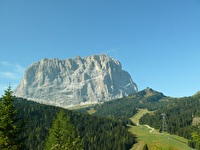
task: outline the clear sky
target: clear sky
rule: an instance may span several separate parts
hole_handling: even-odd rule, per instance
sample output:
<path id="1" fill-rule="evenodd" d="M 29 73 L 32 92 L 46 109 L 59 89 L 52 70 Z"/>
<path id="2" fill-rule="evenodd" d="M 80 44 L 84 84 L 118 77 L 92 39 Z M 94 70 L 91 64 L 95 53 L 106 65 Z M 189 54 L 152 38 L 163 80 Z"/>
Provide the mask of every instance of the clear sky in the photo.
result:
<path id="1" fill-rule="evenodd" d="M 89 56 L 93 54 L 107 54 L 121 62 L 123 69 L 129 72 L 140 90 L 150 87 L 169 96 L 179 97 L 192 95 L 200 90 L 200 0 L 102 0 L 16 0 L 0 0 L 0 94 L 3 94 L 3 92 L 10 83 L 14 89 L 20 82 L 23 76 L 25 69 L 32 63 L 40 60 L 44 58 L 58 58 L 62 59 L 73 58 L 78 55 L 82 57 Z"/>

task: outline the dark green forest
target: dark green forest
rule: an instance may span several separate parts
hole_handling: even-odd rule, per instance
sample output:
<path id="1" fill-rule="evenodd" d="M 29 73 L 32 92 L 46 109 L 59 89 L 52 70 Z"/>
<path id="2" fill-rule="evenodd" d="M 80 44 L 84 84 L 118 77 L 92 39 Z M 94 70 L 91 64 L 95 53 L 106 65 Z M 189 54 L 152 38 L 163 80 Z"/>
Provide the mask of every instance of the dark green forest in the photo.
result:
<path id="1" fill-rule="evenodd" d="M 100 150 L 104 149 L 111 150 L 126 150 L 130 148 L 135 142 L 135 136 L 129 133 L 126 125 L 120 122 L 111 119 L 93 116 L 86 114 L 81 113 L 68 110 L 57 107 L 45 105 L 30 101 L 20 98 L 15 98 L 15 103 L 16 107 L 19 111 L 19 117 L 26 121 L 26 129 L 24 135 L 26 138 L 25 143 L 26 149 L 33 150 L 43 150 L 45 145 L 46 140 L 48 136 L 49 130 L 52 124 L 53 119 L 55 118 L 57 114 L 61 109 L 70 117 L 70 121 L 75 128 L 76 134 L 79 135 L 84 149 L 91 150 Z"/>
<path id="2" fill-rule="evenodd" d="M 195 96 L 180 98 L 174 98 L 168 97 L 159 92 L 153 90 L 148 88 L 135 94 L 130 96 L 115 100 L 107 102 L 99 105 L 93 106 L 96 112 L 93 114 L 97 116 L 101 116 L 118 119 L 124 123 L 130 123 L 129 118 L 133 116 L 133 115 L 137 113 L 137 109 L 142 108 L 148 109 L 150 111 L 155 112 L 148 114 L 144 115 L 140 120 L 140 124 L 147 124 L 157 129 L 161 130 L 162 124 L 162 118 L 161 114 L 164 113 L 166 114 L 167 127 L 167 131 L 171 134 L 175 134 L 188 139 L 189 141 L 189 146 L 194 147 L 192 148 L 197 148 L 200 140 L 200 125 L 192 125 L 192 121 L 194 117 L 200 117 L 200 94 L 196 94 Z M 78 110 L 82 112 L 87 112 L 87 108 Z M 197 133 L 198 136 L 195 138 L 192 137 L 196 137 L 191 133 Z"/>
<path id="3" fill-rule="evenodd" d="M 129 118 L 136 114 L 139 108 L 146 108 L 150 110 L 154 109 L 154 110 L 159 108 L 164 106 L 163 105 L 162 103 L 168 103 L 165 101 L 160 102 L 160 100 L 165 98 L 167 96 L 165 96 L 161 93 L 148 88 L 149 89 L 144 90 L 132 95 L 122 98 L 114 100 L 109 101 L 102 104 L 97 104 L 97 105 L 86 108 L 83 108 L 76 111 L 78 111 L 83 113 L 87 113 L 88 110 L 92 107 L 94 108 L 95 112 L 93 115 L 102 117 L 113 118 L 125 124 L 133 124 L 130 120 Z"/>

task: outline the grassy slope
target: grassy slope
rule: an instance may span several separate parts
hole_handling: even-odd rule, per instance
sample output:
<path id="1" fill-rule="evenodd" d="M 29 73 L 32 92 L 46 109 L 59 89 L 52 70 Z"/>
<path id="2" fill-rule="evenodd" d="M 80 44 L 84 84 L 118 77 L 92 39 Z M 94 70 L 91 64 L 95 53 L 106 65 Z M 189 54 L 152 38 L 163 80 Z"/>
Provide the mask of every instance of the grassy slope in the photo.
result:
<path id="1" fill-rule="evenodd" d="M 150 130 L 147 126 L 141 125 L 137 125 L 139 126 L 129 126 L 129 131 L 134 134 L 138 137 L 138 143 L 133 146 L 132 150 L 142 150 L 143 146 L 146 144 L 147 144 L 149 149 L 152 150 L 193 150 L 187 146 L 187 140 L 181 137 L 175 136 L 177 135 L 162 134 L 155 130 L 151 133 L 150 132 L 151 128 Z M 147 113 L 149 112 L 145 109 L 141 109 L 138 113 L 131 118 L 132 121 L 137 124 L 138 122 L 139 124 L 139 118 L 143 116 L 146 112 Z"/>
<path id="2" fill-rule="evenodd" d="M 139 112 L 132 117 L 130 118 L 133 123 L 138 124 L 139 124 L 139 119 L 145 114 L 150 112 L 146 109 L 140 109 Z"/>

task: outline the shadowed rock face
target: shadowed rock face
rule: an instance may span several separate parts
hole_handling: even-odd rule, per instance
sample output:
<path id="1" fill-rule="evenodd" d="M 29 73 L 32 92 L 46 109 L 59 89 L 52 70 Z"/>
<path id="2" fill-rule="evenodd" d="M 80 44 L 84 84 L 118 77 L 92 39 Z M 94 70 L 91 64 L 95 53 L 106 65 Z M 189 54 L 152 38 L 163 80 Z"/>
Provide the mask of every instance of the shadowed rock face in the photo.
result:
<path id="1" fill-rule="evenodd" d="M 34 63 L 29 67 L 28 67 L 20 84 L 15 90 L 14 93 L 15 96 L 21 97 L 40 102 L 54 105 L 64 107 L 68 107 L 72 105 L 92 103 L 97 103 L 107 101 L 113 99 L 122 97 L 137 92 L 137 88 L 136 84 L 132 81 L 131 77 L 127 72 L 122 69 L 120 62 L 106 55 L 93 55 L 89 57 L 82 58 L 78 56 L 73 59 L 62 60 L 56 59 L 48 59 L 46 58 L 36 63 Z"/>

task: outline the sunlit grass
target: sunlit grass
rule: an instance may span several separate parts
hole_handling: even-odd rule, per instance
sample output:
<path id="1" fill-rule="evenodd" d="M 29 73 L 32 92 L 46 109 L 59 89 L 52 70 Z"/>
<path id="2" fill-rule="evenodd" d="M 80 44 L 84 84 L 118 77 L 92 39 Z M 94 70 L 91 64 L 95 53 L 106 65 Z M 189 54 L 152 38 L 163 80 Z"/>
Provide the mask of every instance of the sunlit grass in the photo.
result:
<path id="1" fill-rule="evenodd" d="M 147 144 L 149 149 L 152 150 L 192 150 L 192 148 L 189 148 L 187 144 L 187 139 L 174 135 L 170 135 L 166 133 L 160 133 L 156 130 L 154 130 L 151 134 L 150 131 L 152 129 L 146 128 L 148 127 L 143 125 L 139 125 L 137 126 L 129 126 L 129 131 L 137 136 L 138 144 L 134 145 L 135 146 L 131 149 L 134 150 L 142 150 L 144 145 Z M 139 124 L 139 119 L 140 117 L 149 112 L 145 109 L 141 109 L 136 115 L 131 118 L 132 121 L 137 124 L 138 122 Z"/>
<path id="2" fill-rule="evenodd" d="M 139 119 L 145 114 L 149 112 L 147 109 L 139 109 L 138 113 L 134 115 L 134 116 L 130 118 L 133 123 L 138 124 L 139 124 Z"/>

